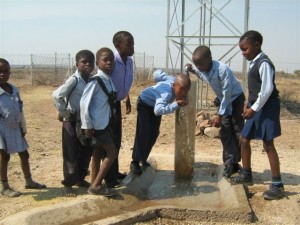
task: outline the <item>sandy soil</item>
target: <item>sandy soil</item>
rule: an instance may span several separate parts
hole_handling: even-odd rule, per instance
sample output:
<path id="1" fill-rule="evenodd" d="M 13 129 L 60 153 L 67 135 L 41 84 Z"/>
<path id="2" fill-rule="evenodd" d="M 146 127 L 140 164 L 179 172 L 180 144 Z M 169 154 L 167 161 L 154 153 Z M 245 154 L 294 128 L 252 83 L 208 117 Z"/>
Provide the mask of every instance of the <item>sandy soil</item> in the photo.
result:
<path id="1" fill-rule="evenodd" d="M 61 181 L 62 177 L 61 134 L 61 123 L 56 120 L 56 112 L 50 97 L 52 92 L 56 88 L 43 86 L 32 87 L 19 85 L 21 88 L 21 93 L 25 106 L 25 110 L 28 127 L 27 139 L 30 145 L 29 152 L 33 178 L 46 184 L 48 188 L 44 190 L 26 190 L 24 187 L 24 181 L 20 166 L 18 155 L 12 155 L 9 167 L 9 181 L 11 186 L 15 189 L 24 193 L 19 198 L 9 198 L 5 196 L 0 196 L 0 219 L 12 214 L 29 209 L 60 202 L 68 201 L 70 199 L 63 196 Z M 262 142 L 258 141 L 252 141 L 252 162 L 254 174 L 254 185 L 249 188 L 250 195 L 249 202 L 255 214 L 257 224 L 299 224 L 300 216 L 300 166 L 299 162 L 300 158 L 300 125 L 299 121 L 300 109 L 299 104 L 290 97 L 282 109 L 282 135 L 274 141 L 277 148 L 281 163 L 282 177 L 285 184 L 286 195 L 283 199 L 275 201 L 265 201 L 261 194 L 267 189 L 270 182 L 270 172 L 268 160 L 266 154 L 262 149 Z M 131 92 L 133 110 L 131 114 L 123 116 L 123 140 L 120 155 L 120 167 L 122 171 L 128 172 L 129 168 L 135 128 L 136 115 L 135 108 L 135 103 L 136 97 L 144 85 L 135 85 Z M 222 151 L 221 144 L 219 139 L 212 139 L 205 136 L 196 136 L 196 161 L 206 162 L 210 162 L 218 164 L 222 164 Z M 174 115 L 163 116 L 160 136 L 151 154 L 153 156 L 161 156 L 167 153 L 169 154 L 174 152 Z M 300 102 L 299 80 L 288 81 L 291 85 L 295 87 L 298 102 Z M 75 191 L 80 195 L 85 195 L 85 189 L 79 188 Z M 162 160 L 158 165 L 163 164 Z"/>

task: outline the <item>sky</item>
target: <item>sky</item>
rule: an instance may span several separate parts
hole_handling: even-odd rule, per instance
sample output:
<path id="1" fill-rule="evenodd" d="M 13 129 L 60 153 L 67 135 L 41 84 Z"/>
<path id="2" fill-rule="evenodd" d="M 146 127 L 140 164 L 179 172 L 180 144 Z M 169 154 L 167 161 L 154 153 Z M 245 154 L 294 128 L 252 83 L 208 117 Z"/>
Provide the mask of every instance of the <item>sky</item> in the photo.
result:
<path id="1" fill-rule="evenodd" d="M 155 66 L 165 65 L 166 51 L 167 19 L 167 0 L 48 0 L 0 0 L 0 55 L 35 54 L 69 53 L 74 56 L 79 50 L 88 49 L 95 52 L 102 47 L 108 47 L 114 50 L 111 37 L 119 30 L 126 30 L 133 34 L 135 41 L 135 51 L 155 57 Z M 271 59 L 275 65 L 277 70 L 291 73 L 295 70 L 300 69 L 300 0 L 250 0 L 249 28 L 260 32 L 264 38 L 262 49 Z M 244 21 L 244 0 L 232 0 L 224 9 L 224 13 L 239 30 L 243 31 Z M 186 0 L 186 17 L 199 6 L 199 0 Z M 220 22 L 212 23 L 212 29 L 215 35 L 229 35 Z M 186 27 L 187 33 L 192 33 L 199 25 L 199 17 L 190 20 Z M 213 58 L 217 59 L 225 50 L 221 47 L 215 46 L 212 50 Z M 233 67 L 241 65 L 242 57 L 240 51 L 232 60 Z M 218 7 L 228 0 L 212 0 Z M 171 5 L 177 2 L 181 5 L 181 0 L 171 0 Z M 220 40 L 220 44 L 228 43 L 228 40 Z M 234 43 L 238 42 L 237 38 Z"/>

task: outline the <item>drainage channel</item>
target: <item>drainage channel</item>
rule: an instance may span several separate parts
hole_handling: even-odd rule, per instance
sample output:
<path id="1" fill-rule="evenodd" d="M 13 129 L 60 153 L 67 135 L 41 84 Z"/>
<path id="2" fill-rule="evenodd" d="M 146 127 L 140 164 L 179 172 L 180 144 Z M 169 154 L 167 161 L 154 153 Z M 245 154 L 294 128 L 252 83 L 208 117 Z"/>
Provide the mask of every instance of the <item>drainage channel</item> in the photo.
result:
<path id="1" fill-rule="evenodd" d="M 71 202 L 44 207 L 17 214 L 0 221 L 0 225 L 21 224 L 39 225 L 48 224 L 59 224 L 70 225 L 83 224 L 88 225 L 111 224 L 156 224 L 152 222 L 159 219 L 161 224 L 170 224 L 170 220 L 174 222 L 178 221 L 178 224 L 191 224 L 190 221 L 240 223 L 247 223 L 251 222 L 251 211 L 242 185 L 231 186 L 226 179 L 222 178 L 222 167 L 211 163 L 201 163 L 195 163 L 193 178 L 181 180 L 175 179 L 174 172 L 169 170 L 156 170 L 155 166 L 144 168 L 142 176 L 136 176 L 129 174 L 124 181 L 125 188 L 119 189 L 119 194 L 113 198 L 107 198 L 95 196 L 86 196 L 77 199 Z"/>

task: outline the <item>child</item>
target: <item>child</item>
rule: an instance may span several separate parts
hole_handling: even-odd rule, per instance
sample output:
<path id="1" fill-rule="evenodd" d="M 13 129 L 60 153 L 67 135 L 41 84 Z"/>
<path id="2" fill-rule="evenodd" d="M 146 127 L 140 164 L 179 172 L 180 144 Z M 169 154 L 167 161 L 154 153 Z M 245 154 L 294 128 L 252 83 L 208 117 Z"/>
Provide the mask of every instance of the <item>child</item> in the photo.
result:
<path id="1" fill-rule="evenodd" d="M 154 145 L 159 134 L 159 130 L 161 121 L 161 116 L 165 114 L 169 114 L 175 111 L 181 106 L 185 106 L 188 104 L 187 97 L 191 84 L 189 77 L 183 74 L 177 75 L 176 77 L 168 76 L 163 70 L 158 70 L 154 72 L 155 79 L 159 82 L 155 85 L 144 89 L 140 94 L 137 101 L 137 119 L 136 132 L 131 164 L 130 167 L 132 173 L 138 175 L 142 175 L 142 170 L 139 163 L 146 167 L 150 165 L 147 160 L 152 148 Z"/>
<path id="2" fill-rule="evenodd" d="M 16 197 L 21 195 L 21 193 L 12 189 L 9 185 L 7 173 L 8 167 L 8 163 L 10 159 L 10 154 L 15 153 L 19 154 L 21 165 L 25 180 L 25 189 L 40 189 L 47 187 L 43 184 L 38 183 L 32 180 L 29 162 L 29 154 L 27 150 L 28 146 L 25 136 L 26 132 L 26 126 L 23 109 L 23 103 L 20 98 L 19 91 L 16 87 L 8 82 L 10 75 L 10 66 L 8 61 L 0 57 L 0 157 L 1 155 L 0 164 L 1 194 L 11 197 Z"/>
<path id="3" fill-rule="evenodd" d="M 99 147 L 94 147 L 93 151 L 92 176 L 92 183 L 88 190 L 88 193 L 92 194 L 108 196 L 114 195 L 117 193 L 113 188 L 105 187 L 101 184 L 104 178 L 117 156 L 117 150 L 114 144 L 112 133 L 110 126 L 110 120 L 114 112 L 112 111 L 109 98 L 97 81 L 97 77 L 101 79 L 111 96 L 115 96 L 115 88 L 109 76 L 110 76 L 114 66 L 114 53 L 108 48 L 101 48 L 96 54 L 96 63 L 99 69 L 97 73 L 84 89 L 84 92 L 80 101 L 80 112 L 82 124 L 82 128 L 86 136 L 90 137 L 94 136 L 99 144 Z M 100 162 L 103 149 L 105 152 L 105 157 L 100 168 Z"/>
<path id="4" fill-rule="evenodd" d="M 263 195 L 266 200 L 278 199 L 284 196 L 284 186 L 281 179 L 279 158 L 273 141 L 275 137 L 281 136 L 280 117 L 280 107 L 279 94 L 275 84 L 275 67 L 268 57 L 268 56 L 263 53 L 261 49 L 263 38 L 259 32 L 251 30 L 246 32 L 240 39 L 239 44 L 242 54 L 250 63 L 250 68 L 248 74 L 248 88 L 249 92 L 248 99 L 248 105 L 245 103 L 243 116 L 246 120 L 244 128 L 242 131 L 241 148 L 243 168 L 240 176 L 231 179 L 233 183 L 237 183 L 252 184 L 251 157 L 251 152 L 250 139 L 261 139 L 269 160 L 272 176 L 272 182 L 269 189 Z"/>
<path id="5" fill-rule="evenodd" d="M 231 69 L 225 64 L 218 61 L 212 60 L 211 52 L 209 48 L 205 46 L 199 46 L 194 51 L 192 57 L 193 62 L 197 69 L 194 71 L 191 64 L 187 64 L 187 69 L 195 73 L 198 78 L 202 79 L 210 85 L 217 96 L 217 99 L 220 103 L 216 120 L 213 122 L 216 127 L 221 127 L 220 133 L 223 150 L 223 155 L 224 169 L 223 176 L 228 178 L 238 171 L 240 168 L 239 162 L 241 158 L 240 149 L 240 133 L 244 125 L 244 120 L 242 116 L 243 108 L 245 97 L 240 83 L 234 75 Z"/>
<path id="6" fill-rule="evenodd" d="M 82 146 L 79 141 L 76 134 L 76 121 L 79 111 L 81 97 L 84 89 L 93 70 L 94 70 L 95 58 L 94 54 L 88 50 L 81 50 L 76 55 L 76 62 L 77 70 L 72 76 L 67 79 L 65 83 L 52 93 L 52 97 L 59 114 L 63 117 L 62 128 L 62 140 L 63 162 L 63 166 L 64 180 L 61 182 L 64 186 L 64 193 L 66 197 L 75 197 L 76 195 L 72 187 L 75 185 L 83 187 L 89 187 L 90 184 L 85 180 L 85 176 L 87 175 L 92 154 L 92 148 L 88 147 Z"/>
<path id="7" fill-rule="evenodd" d="M 121 145 L 122 133 L 122 125 L 121 102 L 123 100 L 125 100 L 126 106 L 126 114 L 129 114 L 131 111 L 131 106 L 129 94 L 129 91 L 133 82 L 133 61 L 131 57 L 134 53 L 134 38 L 129 32 L 125 31 L 118 31 L 113 37 L 113 43 L 117 51 L 114 53 L 115 61 L 115 66 L 111 75 L 112 80 L 117 92 L 116 113 L 116 119 L 112 125 L 114 136 L 114 142 L 119 155 Z M 119 186 L 120 184 L 116 179 L 123 179 L 126 175 L 119 172 L 119 167 L 118 156 L 110 170 L 105 179 L 107 185 L 111 187 Z"/>

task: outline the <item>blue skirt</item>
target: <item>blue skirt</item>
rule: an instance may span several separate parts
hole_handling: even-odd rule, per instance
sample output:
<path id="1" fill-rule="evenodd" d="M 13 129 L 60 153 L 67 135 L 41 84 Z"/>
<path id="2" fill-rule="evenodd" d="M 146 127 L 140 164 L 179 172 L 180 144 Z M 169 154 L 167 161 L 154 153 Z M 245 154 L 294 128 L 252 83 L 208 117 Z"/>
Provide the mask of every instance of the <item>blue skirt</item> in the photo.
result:
<path id="1" fill-rule="evenodd" d="M 243 138 L 252 139 L 257 139 L 266 141 L 270 141 L 277 137 L 281 135 L 280 116 L 280 102 L 279 98 L 275 98 L 273 99 L 269 99 L 260 111 L 256 112 L 252 118 L 246 120 L 244 127 L 241 134 Z M 249 104 L 249 108 L 251 106 L 250 102 Z"/>

